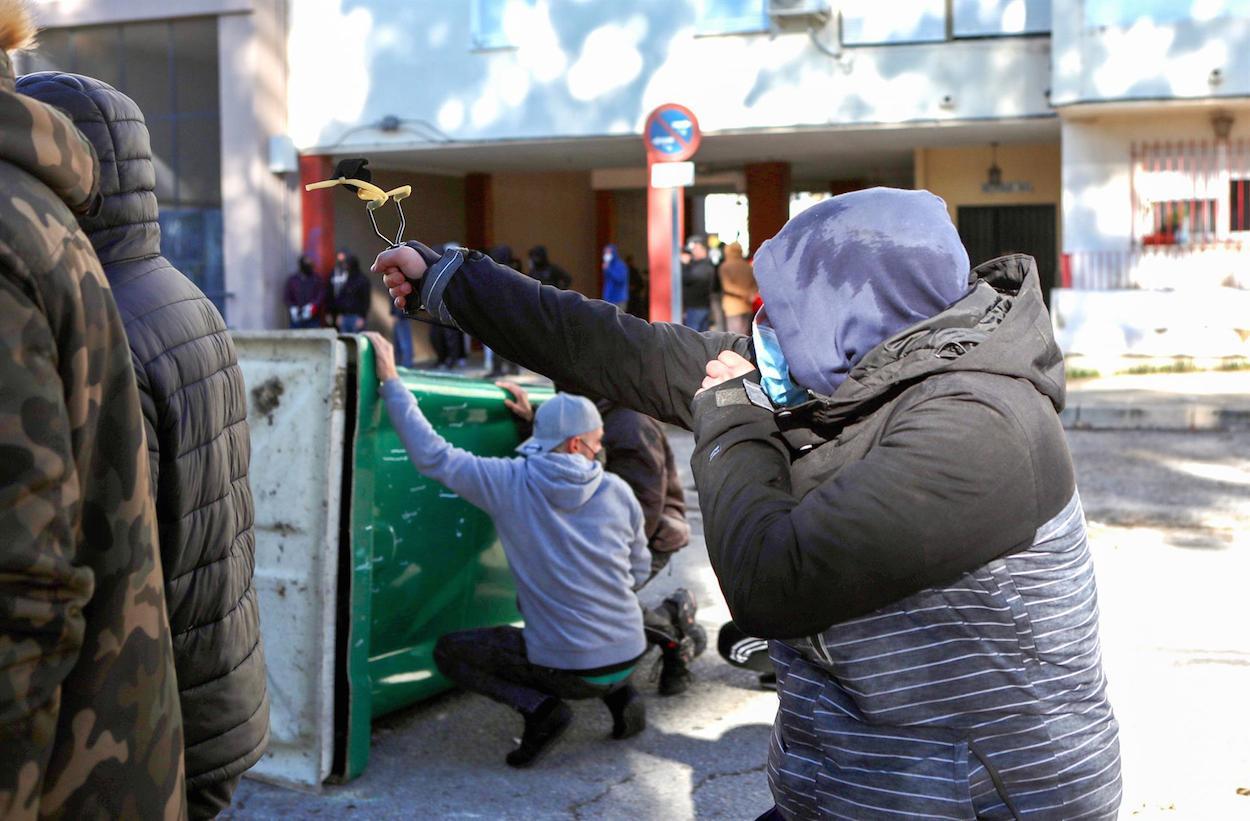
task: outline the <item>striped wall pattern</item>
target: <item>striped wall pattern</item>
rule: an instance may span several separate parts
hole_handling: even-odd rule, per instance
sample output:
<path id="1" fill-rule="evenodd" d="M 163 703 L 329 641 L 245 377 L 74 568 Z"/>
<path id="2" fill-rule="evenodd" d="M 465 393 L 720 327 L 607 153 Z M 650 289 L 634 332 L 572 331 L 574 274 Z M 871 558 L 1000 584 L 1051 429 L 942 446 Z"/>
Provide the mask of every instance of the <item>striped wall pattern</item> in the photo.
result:
<path id="1" fill-rule="evenodd" d="M 1064 510 L 1038 530 L 1030 548 L 986 565 L 943 588 L 931 588 L 869 615 L 836 625 L 819 636 L 796 642 L 770 642 L 770 652 L 778 672 L 779 710 L 767 765 L 775 801 L 786 817 L 971 819 L 975 818 L 1115 818 L 1120 802 L 1118 727 L 1107 699 L 1098 638 L 1098 611 L 1094 577 L 1080 498 L 1075 494 Z"/>

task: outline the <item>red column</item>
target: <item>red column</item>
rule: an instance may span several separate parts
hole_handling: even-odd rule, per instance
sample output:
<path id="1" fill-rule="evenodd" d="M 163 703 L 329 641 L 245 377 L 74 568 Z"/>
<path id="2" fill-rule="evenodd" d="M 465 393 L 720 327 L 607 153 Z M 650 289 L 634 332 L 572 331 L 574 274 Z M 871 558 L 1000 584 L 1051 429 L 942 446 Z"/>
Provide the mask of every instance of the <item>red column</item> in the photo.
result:
<path id="1" fill-rule="evenodd" d="M 467 247 L 484 251 L 494 243 L 492 176 L 485 173 L 468 173 L 465 178 L 465 214 L 466 236 L 465 240 Z"/>
<path id="2" fill-rule="evenodd" d="M 673 245 L 684 240 L 684 213 L 682 192 L 678 190 L 675 198 L 673 189 L 648 187 L 648 226 L 647 230 L 649 267 L 649 317 L 651 321 L 680 322 L 682 317 L 674 317 L 672 308 L 673 286 Z M 651 170 L 648 166 L 648 180 Z"/>
<path id="3" fill-rule="evenodd" d="M 791 184 L 790 164 L 785 162 L 765 162 L 749 164 L 745 167 L 746 191 L 748 202 L 748 227 L 752 253 L 781 229 L 789 218 L 789 204 Z"/>
<path id="4" fill-rule="evenodd" d="M 333 198 L 336 188 L 309 191 L 303 190 L 306 184 L 329 179 L 334 170 L 330 156 L 307 155 L 299 157 L 302 227 L 302 245 L 304 255 L 308 256 L 317 272 L 326 276 L 333 266 L 334 254 L 334 207 Z"/>

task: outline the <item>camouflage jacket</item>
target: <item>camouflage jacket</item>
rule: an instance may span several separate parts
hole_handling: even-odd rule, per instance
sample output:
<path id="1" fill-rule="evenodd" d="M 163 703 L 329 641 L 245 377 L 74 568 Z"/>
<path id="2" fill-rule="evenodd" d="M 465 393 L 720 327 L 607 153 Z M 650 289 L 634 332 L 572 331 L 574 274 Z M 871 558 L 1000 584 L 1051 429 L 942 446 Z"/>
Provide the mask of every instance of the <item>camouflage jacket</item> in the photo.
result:
<path id="1" fill-rule="evenodd" d="M 124 328 L 101 268 L 74 215 L 94 202 L 98 167 L 89 144 L 59 111 L 16 94 L 10 59 L 0 51 L 0 818 L 183 818 L 185 813 L 182 731 L 139 400 Z"/>

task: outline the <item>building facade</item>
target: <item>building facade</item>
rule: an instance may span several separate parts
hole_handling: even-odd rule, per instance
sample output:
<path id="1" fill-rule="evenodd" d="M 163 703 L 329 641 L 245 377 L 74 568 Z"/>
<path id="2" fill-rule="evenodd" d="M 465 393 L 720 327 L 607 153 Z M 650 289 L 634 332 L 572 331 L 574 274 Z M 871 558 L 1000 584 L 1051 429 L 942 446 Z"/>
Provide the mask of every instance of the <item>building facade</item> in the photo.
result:
<path id="1" fill-rule="evenodd" d="M 148 113 L 160 163 L 166 246 L 215 295 L 235 328 L 280 326 L 282 283 L 303 251 L 324 271 L 337 247 L 368 258 L 383 247 L 359 202 L 340 192 L 301 193 L 301 183 L 327 176 L 340 157 L 367 156 L 382 187 L 411 183 L 415 195 L 404 203 L 409 237 L 479 246 L 509 245 L 516 257 L 541 244 L 586 293 L 597 294 L 600 246 L 612 241 L 641 268 L 646 266 L 646 172 L 641 130 L 648 112 L 661 103 L 678 102 L 695 111 L 704 132 L 694 186 L 685 190 L 687 228 L 759 245 L 797 209 L 825 195 L 872 185 L 928 188 L 944 198 L 975 263 L 1010 250 L 1036 255 L 1065 351 L 1090 357 L 1130 355 L 1244 356 L 1250 334 L 1250 249 L 1244 247 L 1250 214 L 1250 0 L 896 0 L 637 0 L 633 2 L 550 0 L 45 0 L 45 49 L 28 58 L 27 69 L 49 65 L 99 73 L 138 99 Z M 385 295 L 377 291 L 372 321 L 389 322 Z M 393 211 L 377 213 L 384 231 L 394 231 Z"/>

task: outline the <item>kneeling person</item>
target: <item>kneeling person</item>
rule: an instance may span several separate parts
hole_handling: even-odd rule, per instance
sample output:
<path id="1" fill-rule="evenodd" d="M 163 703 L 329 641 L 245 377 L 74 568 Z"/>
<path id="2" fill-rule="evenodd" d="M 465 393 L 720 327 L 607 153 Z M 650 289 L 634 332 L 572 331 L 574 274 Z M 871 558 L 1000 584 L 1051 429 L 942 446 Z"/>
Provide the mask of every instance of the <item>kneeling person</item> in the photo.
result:
<path id="1" fill-rule="evenodd" d="M 525 767 L 564 732 L 573 716 L 564 699 L 602 698 L 613 716 L 612 738 L 628 738 L 645 728 L 645 706 L 627 679 L 646 648 L 642 616 L 634 590 L 648 579 L 651 565 L 640 507 L 626 483 L 601 468 L 603 422 L 594 404 L 582 397 L 559 393 L 536 412 L 534 435 L 518 448 L 525 458 L 480 458 L 452 446 L 432 429 L 414 398 L 397 377 L 391 345 L 377 333 L 366 334 L 376 349 L 376 367 L 388 413 L 415 467 L 493 517 L 518 590 L 519 604 L 525 618 L 525 630 L 507 626 L 463 631 L 442 636 L 435 647 L 435 661 L 442 673 L 459 685 L 519 710 L 526 722 L 521 744 L 507 756 L 507 764 Z"/>

